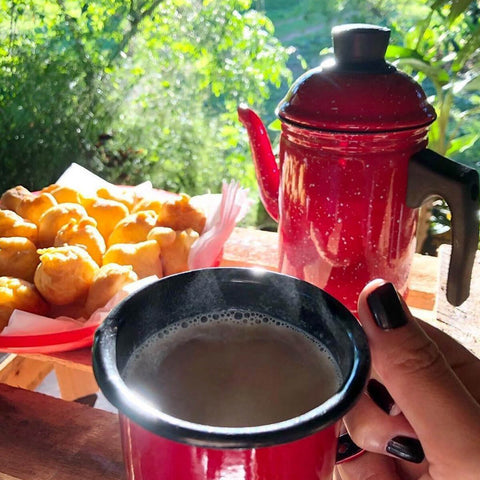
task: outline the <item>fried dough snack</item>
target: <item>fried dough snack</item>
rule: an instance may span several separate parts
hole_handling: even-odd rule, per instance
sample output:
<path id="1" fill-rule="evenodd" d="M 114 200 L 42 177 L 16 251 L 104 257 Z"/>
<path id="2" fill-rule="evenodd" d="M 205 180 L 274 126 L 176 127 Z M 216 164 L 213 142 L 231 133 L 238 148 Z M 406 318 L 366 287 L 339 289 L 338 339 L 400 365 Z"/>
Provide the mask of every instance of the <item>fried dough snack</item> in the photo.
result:
<path id="1" fill-rule="evenodd" d="M 199 237 L 199 233 L 192 229 L 188 229 L 183 231 L 176 231 L 174 239 L 172 242 L 164 242 L 162 237 L 167 236 L 164 234 L 159 234 L 158 230 L 154 229 L 149 233 L 149 238 L 156 239 L 160 242 L 161 248 L 161 255 L 163 274 L 165 276 L 186 271 L 189 269 L 188 260 L 191 246 Z"/>
<path id="2" fill-rule="evenodd" d="M 28 239 L 33 243 L 37 243 L 38 239 L 38 227 L 32 222 L 25 220 L 20 216 L 11 210 L 0 210 L 0 237 L 24 237 Z"/>
<path id="3" fill-rule="evenodd" d="M 85 198 L 79 192 L 71 188 L 66 186 L 62 186 L 53 184 L 46 188 L 47 189 L 42 189 L 42 193 L 48 189 L 48 193 L 50 193 L 55 199 L 57 203 L 74 203 L 83 204 Z"/>
<path id="4" fill-rule="evenodd" d="M 0 199 L 0 203 L 1 207 L 17 212 L 16 211 L 19 204 L 24 198 L 33 196 L 32 192 L 20 185 L 7 190 L 3 193 Z"/>
<path id="5" fill-rule="evenodd" d="M 135 204 L 135 197 L 133 192 L 118 188 L 108 188 L 102 187 L 97 190 L 96 193 L 98 197 L 103 199 L 112 200 L 119 202 L 125 205 L 130 212 Z"/>
<path id="6" fill-rule="evenodd" d="M 128 208 L 121 203 L 114 200 L 111 200 L 99 198 L 88 198 L 83 202 L 88 215 L 96 220 L 98 229 L 106 242 L 117 224 L 129 214 Z"/>
<path id="7" fill-rule="evenodd" d="M 83 246 L 92 258 L 98 265 L 102 265 L 102 258 L 106 248 L 105 241 L 97 228 L 97 224 L 95 220 L 89 217 L 88 217 L 77 220 L 71 220 L 58 231 L 54 241 L 54 246 L 57 247 L 65 245 L 76 245 Z"/>
<path id="8" fill-rule="evenodd" d="M 206 215 L 201 211 L 195 208 L 190 202 L 190 197 L 185 194 L 181 194 L 178 198 L 169 200 L 164 203 L 158 215 L 157 226 L 165 226 L 177 231 L 182 231 L 190 228 L 201 234 L 205 226 L 206 220 Z"/>
<path id="9" fill-rule="evenodd" d="M 191 247 L 205 227 L 206 215 L 190 203 L 190 197 L 185 194 L 162 197 L 153 195 L 138 199 L 134 190 L 117 187 L 98 188 L 95 197 L 85 197 L 74 188 L 52 184 L 33 194 L 21 185 L 10 189 L 0 197 L 0 278 L 9 278 L 9 285 L 20 285 L 22 293 L 26 288 L 31 297 L 39 300 L 20 309 L 53 316 L 64 315 L 75 318 L 88 317 L 97 309 L 105 305 L 124 286 L 137 280 L 152 275 L 160 277 L 188 270 L 188 259 Z M 13 308 L 9 302 L 0 303 L 0 330 L 7 321 Z"/>
<path id="10" fill-rule="evenodd" d="M 35 244 L 25 237 L 0 237 L 0 276 L 5 276 L 14 277 L 33 282 L 34 274 L 39 262 L 39 257 Z"/>
<path id="11" fill-rule="evenodd" d="M 133 208 L 132 213 L 143 211 L 147 211 L 151 210 L 158 214 L 161 212 L 167 200 L 160 200 L 156 198 L 148 198 L 148 197 L 140 200 Z"/>
<path id="12" fill-rule="evenodd" d="M 108 248 L 103 258 L 103 264 L 116 263 L 122 265 L 131 265 L 134 271 L 138 276 L 139 279 L 152 275 L 162 276 L 162 265 L 160 255 L 161 250 L 159 244 L 154 240 L 148 240 L 143 242 L 127 244 L 123 243 L 113 245 Z"/>
<path id="13" fill-rule="evenodd" d="M 53 245 L 57 234 L 61 227 L 71 220 L 79 220 L 88 216 L 87 212 L 81 205 L 73 203 L 61 203 L 50 208 L 44 213 L 40 219 L 39 228 L 39 247 L 48 247 Z"/>
<path id="14" fill-rule="evenodd" d="M 130 214 L 120 221 L 115 227 L 108 239 L 107 246 L 111 246 L 120 243 L 136 243 L 145 241 L 150 230 L 156 226 L 157 214 L 151 210 Z"/>
<path id="15" fill-rule="evenodd" d="M 48 304 L 42 298 L 33 284 L 24 280 L 3 275 L 0 279 L 0 332 L 7 325 L 13 310 L 17 309 L 41 315 L 47 315 L 49 308 Z"/>
<path id="16" fill-rule="evenodd" d="M 147 238 L 149 240 L 156 240 L 162 250 L 166 247 L 170 245 L 175 241 L 176 237 L 176 232 L 172 229 L 168 227 L 155 227 L 148 233 Z"/>
<path id="17" fill-rule="evenodd" d="M 36 270 L 34 277 L 34 281 L 35 285 L 43 297 L 49 302 L 54 305 L 66 305 L 80 300 L 85 298 L 96 274 L 100 269 L 84 248 L 74 245 L 68 245 L 60 247 L 52 247 L 38 250 L 40 257 L 40 263 Z"/>
<path id="18" fill-rule="evenodd" d="M 57 204 L 57 202 L 53 196 L 49 193 L 41 193 L 38 195 L 33 195 L 29 197 L 26 197 L 20 201 L 17 207 L 16 212 L 22 217 L 29 220 L 39 226 L 41 218 L 46 211 Z"/>
<path id="19" fill-rule="evenodd" d="M 103 265 L 97 273 L 89 290 L 85 306 L 85 312 L 88 317 L 97 309 L 104 306 L 113 296 L 125 286 L 138 280 L 138 276 L 133 270 L 132 265 L 121 265 L 114 263 Z"/>

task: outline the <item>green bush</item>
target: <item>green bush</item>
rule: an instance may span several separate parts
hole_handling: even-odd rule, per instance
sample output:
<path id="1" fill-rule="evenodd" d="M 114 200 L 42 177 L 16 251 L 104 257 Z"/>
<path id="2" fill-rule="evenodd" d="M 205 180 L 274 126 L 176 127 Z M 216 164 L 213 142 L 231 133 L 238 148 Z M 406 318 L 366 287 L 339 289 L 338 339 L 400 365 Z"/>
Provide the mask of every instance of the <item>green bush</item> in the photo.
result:
<path id="1" fill-rule="evenodd" d="M 288 53 L 274 36 L 272 24 L 265 16 L 251 9 L 250 0 L 222 0 L 198 2 L 149 0 L 127 4 L 121 0 L 95 0 L 83 5 L 73 1 L 29 0 L 28 9 L 23 1 L 14 0 L 0 4 L 0 151 L 1 191 L 18 183 L 34 190 L 54 181 L 71 162 L 79 163 L 111 181 L 130 184 L 149 179 L 158 187 L 192 194 L 219 189 L 222 179 L 238 178 L 248 187 L 254 187 L 254 175 L 246 137 L 236 117 L 236 106 L 247 101 L 260 110 L 271 89 L 290 77 L 286 64 Z"/>

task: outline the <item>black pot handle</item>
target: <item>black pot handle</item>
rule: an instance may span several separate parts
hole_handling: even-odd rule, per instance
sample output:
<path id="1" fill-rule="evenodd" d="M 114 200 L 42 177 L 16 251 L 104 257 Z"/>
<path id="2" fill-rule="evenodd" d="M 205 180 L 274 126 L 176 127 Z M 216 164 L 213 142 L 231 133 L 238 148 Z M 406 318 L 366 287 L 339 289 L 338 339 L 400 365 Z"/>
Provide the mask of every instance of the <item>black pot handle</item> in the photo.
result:
<path id="1" fill-rule="evenodd" d="M 411 208 L 417 208 L 433 198 L 441 197 L 446 201 L 450 209 L 452 217 L 452 249 L 447 282 L 447 299 L 451 305 L 458 306 L 469 297 L 471 276 L 479 238 L 479 176 L 476 170 L 439 155 L 431 150 L 425 149 L 413 155 L 409 163 L 407 196 L 406 201 L 407 206 Z"/>

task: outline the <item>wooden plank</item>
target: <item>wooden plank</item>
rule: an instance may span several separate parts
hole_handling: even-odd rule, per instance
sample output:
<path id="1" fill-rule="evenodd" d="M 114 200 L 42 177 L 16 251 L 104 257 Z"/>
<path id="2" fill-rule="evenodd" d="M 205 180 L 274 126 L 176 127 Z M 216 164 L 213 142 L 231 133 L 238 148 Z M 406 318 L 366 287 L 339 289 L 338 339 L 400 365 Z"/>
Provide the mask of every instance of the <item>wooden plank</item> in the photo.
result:
<path id="1" fill-rule="evenodd" d="M 278 233 L 242 228 L 235 228 L 225 245 L 222 266 L 239 266 L 260 267 L 272 270 L 278 270 Z M 407 299 L 409 305 L 419 309 L 433 311 L 435 303 L 435 297 L 437 290 L 438 266 L 438 257 L 415 254 L 413 259 L 409 281 L 409 293 Z"/>
<path id="2" fill-rule="evenodd" d="M 8 475 L 4 474 L 0 472 L 0 480 L 22 480 L 18 478 L 20 477 L 15 477 Z"/>
<path id="3" fill-rule="evenodd" d="M 439 266 L 438 257 L 415 254 L 413 258 L 410 276 L 409 277 L 409 291 L 406 299 L 409 306 L 420 309 L 433 311 L 435 306 L 435 300 L 437 292 L 438 274 Z"/>
<path id="4" fill-rule="evenodd" d="M 278 233 L 237 227 L 225 244 L 221 266 L 256 267 L 277 270 L 278 260 Z M 83 348 L 78 350 L 48 354 L 26 354 L 25 357 L 35 360 L 54 363 L 63 399 L 74 399 L 98 391 L 91 372 L 91 348 Z M 410 285 L 410 291 L 407 298 L 407 303 L 416 310 L 418 316 L 422 318 L 430 318 L 431 312 L 433 315 L 437 287 L 438 261 L 437 257 L 429 257 L 416 254 L 414 257 L 409 281 Z"/>
<path id="5" fill-rule="evenodd" d="M 14 354 L 9 354 L 0 364 L 0 382 L 8 385 L 33 390 L 38 387 L 47 375 L 52 371 L 53 367 L 52 363 L 50 361 L 38 360 L 27 358 Z"/>
<path id="6" fill-rule="evenodd" d="M 100 389 L 97 384 L 91 368 L 91 366 L 88 371 L 77 370 L 61 364 L 55 364 L 55 370 L 62 399 L 67 400 L 74 400 L 81 397 L 95 393 Z"/>
<path id="7" fill-rule="evenodd" d="M 71 351 L 61 352 L 46 354 L 21 354 L 25 357 L 44 361 L 53 361 L 57 364 L 78 370 L 87 372 L 91 371 L 91 348 L 87 347 Z"/>
<path id="8" fill-rule="evenodd" d="M 451 249 L 451 245 L 440 245 L 439 250 L 439 278 L 436 302 L 436 312 L 438 320 L 443 324 L 443 329 L 449 334 L 454 337 L 480 359 L 480 251 L 477 250 L 472 273 L 470 287 L 470 296 L 460 305 L 455 307 L 448 303 L 446 296 L 447 281 L 450 261 Z"/>
<path id="9" fill-rule="evenodd" d="M 278 237 L 276 232 L 272 232 L 236 227 L 224 247 L 224 252 L 221 266 L 244 267 L 259 267 L 274 270 L 278 270 Z"/>
<path id="10" fill-rule="evenodd" d="M 2 419 L 2 428 L 0 428 L 0 479 L 9 480 L 77 480 L 83 478 L 109 480 L 122 480 L 126 478 L 122 456 L 118 418 L 115 414 L 72 402 L 68 402 L 41 394 L 0 384 L 0 415 Z"/>

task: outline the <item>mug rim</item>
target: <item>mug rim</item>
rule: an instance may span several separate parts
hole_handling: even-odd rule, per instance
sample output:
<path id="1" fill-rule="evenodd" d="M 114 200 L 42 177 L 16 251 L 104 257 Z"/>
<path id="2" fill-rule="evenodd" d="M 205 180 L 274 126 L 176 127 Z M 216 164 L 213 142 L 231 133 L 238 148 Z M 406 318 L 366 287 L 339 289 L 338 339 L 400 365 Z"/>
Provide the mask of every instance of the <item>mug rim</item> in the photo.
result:
<path id="1" fill-rule="evenodd" d="M 92 351 L 92 362 L 95 378 L 103 394 L 118 410 L 120 414 L 154 434 L 174 441 L 207 448 L 256 448 L 291 442 L 297 440 L 324 429 L 335 423 L 355 404 L 363 390 L 370 371 L 370 355 L 366 335 L 354 315 L 342 304 L 326 292 L 310 283 L 287 274 L 247 267 L 214 267 L 188 271 L 162 278 L 141 288 L 121 301 L 107 316 L 95 333 Z M 124 381 L 118 369 L 116 358 L 116 337 L 118 329 L 119 313 L 130 298 L 147 289 L 151 288 L 174 277 L 198 275 L 200 273 L 212 272 L 216 276 L 235 274 L 243 278 L 251 276 L 286 277 L 315 294 L 320 294 L 329 299 L 341 313 L 341 317 L 353 346 L 353 361 L 348 376 L 342 380 L 342 385 L 336 393 L 321 404 L 305 413 L 284 421 L 263 425 L 247 427 L 224 427 L 205 425 L 180 419 L 162 411 L 131 390 Z"/>

